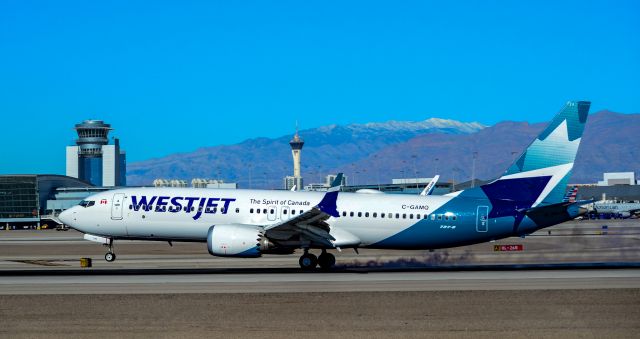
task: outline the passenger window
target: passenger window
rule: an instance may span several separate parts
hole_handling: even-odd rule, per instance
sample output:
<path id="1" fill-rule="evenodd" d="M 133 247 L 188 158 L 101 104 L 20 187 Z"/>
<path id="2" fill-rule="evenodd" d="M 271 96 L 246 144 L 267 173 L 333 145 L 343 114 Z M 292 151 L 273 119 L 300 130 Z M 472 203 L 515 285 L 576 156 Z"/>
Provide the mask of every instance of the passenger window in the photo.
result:
<path id="1" fill-rule="evenodd" d="M 435 220 L 436 218 L 435 214 L 431 214 L 431 218 L 430 216 L 431 220 Z"/>
<path id="2" fill-rule="evenodd" d="M 413 219 L 413 214 L 409 214 L 409 219 Z"/>
<path id="3" fill-rule="evenodd" d="M 365 217 L 369 217 L 369 212 L 366 212 L 365 215 Z"/>
<path id="4" fill-rule="evenodd" d="M 270 209 L 270 214 L 274 214 L 274 209 Z"/>
<path id="5" fill-rule="evenodd" d="M 282 213 L 286 215 L 288 212 L 288 210 L 287 209 L 283 209 L 282 212 Z"/>
<path id="6" fill-rule="evenodd" d="M 377 217 L 377 213 L 375 211 L 372 216 L 375 218 Z"/>
<path id="7" fill-rule="evenodd" d="M 303 214 L 303 210 L 301 210 L 300 209 L 299 214 Z"/>
<path id="8" fill-rule="evenodd" d="M 440 213 L 437 217 L 438 220 L 442 220 L 442 216 Z"/>
<path id="9" fill-rule="evenodd" d="M 385 218 L 385 213 L 381 213 L 381 217 L 380 215 L 381 218 Z"/>
<path id="10" fill-rule="evenodd" d="M 393 218 L 393 213 L 388 213 L 388 218 Z"/>
<path id="11" fill-rule="evenodd" d="M 133 207 L 132 204 L 130 204 L 129 207 L 130 211 Z"/>
<path id="12" fill-rule="evenodd" d="M 362 212 L 358 212 L 358 217 L 362 217 Z"/>
<path id="13" fill-rule="evenodd" d="M 354 217 L 354 212 L 350 212 L 350 217 Z"/>
<path id="14" fill-rule="evenodd" d="M 346 215 L 346 211 L 343 211 L 342 214 L 343 217 L 347 216 Z"/>
<path id="15" fill-rule="evenodd" d="M 252 207 L 250 210 L 250 213 L 254 213 L 254 209 Z"/>
<path id="16" fill-rule="evenodd" d="M 236 208 L 235 212 L 238 213 L 240 212 L 240 209 L 238 208 Z"/>
<path id="17" fill-rule="evenodd" d="M 263 214 L 267 214 L 267 209 L 263 209 Z"/>
<path id="18" fill-rule="evenodd" d="M 454 222 L 457 218 L 458 217 L 454 215 L 453 217 L 452 215 L 452 220 L 454 220 Z"/>
<path id="19" fill-rule="evenodd" d="M 227 212 L 227 211 L 224 207 L 220 210 L 222 214 L 223 212 L 223 214 Z M 214 212 L 215 214 L 215 210 L 218 208 L 214 208 Z"/>
<path id="20" fill-rule="evenodd" d="M 446 214 L 444 220 L 449 220 L 449 216 L 447 215 Z"/>
<path id="21" fill-rule="evenodd" d="M 296 210 L 292 209 L 291 214 L 294 215 L 296 214 Z"/>
<path id="22" fill-rule="evenodd" d="M 398 219 L 400 218 L 400 214 L 398 213 L 396 213 L 395 218 Z"/>
<path id="23" fill-rule="evenodd" d="M 260 214 L 260 209 L 256 209 L 256 213 L 259 214 Z"/>

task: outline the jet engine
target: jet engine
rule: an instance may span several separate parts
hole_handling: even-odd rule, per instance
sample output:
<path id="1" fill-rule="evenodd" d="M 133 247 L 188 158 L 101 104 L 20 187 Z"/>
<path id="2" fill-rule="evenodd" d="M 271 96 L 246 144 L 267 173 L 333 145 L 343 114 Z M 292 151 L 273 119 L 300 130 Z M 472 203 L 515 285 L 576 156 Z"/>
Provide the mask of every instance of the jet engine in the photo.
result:
<path id="1" fill-rule="evenodd" d="M 210 254 L 215 256 L 230 257 L 240 257 L 251 258 L 260 257 L 263 252 L 273 247 L 273 245 L 268 239 L 264 237 L 264 232 L 261 227 L 250 225 L 215 225 L 210 227 L 207 236 L 207 247 Z"/>

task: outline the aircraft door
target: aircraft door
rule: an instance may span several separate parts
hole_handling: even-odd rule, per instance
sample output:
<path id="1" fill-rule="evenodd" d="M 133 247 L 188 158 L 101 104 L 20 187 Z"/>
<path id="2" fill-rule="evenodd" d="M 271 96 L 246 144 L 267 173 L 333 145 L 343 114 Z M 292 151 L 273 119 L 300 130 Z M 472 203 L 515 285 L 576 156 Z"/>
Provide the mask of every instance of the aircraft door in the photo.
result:
<path id="1" fill-rule="evenodd" d="M 290 208 L 287 206 L 283 206 L 281 209 L 281 220 L 288 220 L 290 217 Z"/>
<path id="2" fill-rule="evenodd" d="M 124 198 L 125 194 L 123 193 L 115 193 L 112 202 L 111 215 L 111 219 L 114 220 L 121 220 L 123 217 L 123 210 Z"/>
<path id="3" fill-rule="evenodd" d="M 270 221 L 275 221 L 277 216 L 277 207 L 275 206 L 269 206 L 268 208 L 268 212 L 267 219 Z"/>
<path id="4" fill-rule="evenodd" d="M 489 221 L 488 219 L 489 207 L 487 206 L 478 206 L 477 209 L 477 213 L 476 228 L 477 232 L 487 232 L 488 230 L 488 225 Z"/>

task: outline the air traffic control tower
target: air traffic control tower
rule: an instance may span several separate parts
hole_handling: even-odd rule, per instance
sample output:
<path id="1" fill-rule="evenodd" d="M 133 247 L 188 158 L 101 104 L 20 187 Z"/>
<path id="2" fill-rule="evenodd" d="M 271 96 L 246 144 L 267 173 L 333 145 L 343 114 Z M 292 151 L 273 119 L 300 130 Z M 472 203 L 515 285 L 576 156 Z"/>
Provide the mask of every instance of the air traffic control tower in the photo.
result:
<path id="1" fill-rule="evenodd" d="M 293 139 L 289 143 L 291 147 L 292 151 L 294 170 L 294 175 L 285 177 L 284 182 L 285 189 L 289 190 L 295 186 L 297 190 L 302 190 L 303 186 L 303 182 L 301 174 L 301 151 L 304 145 L 304 141 L 300 138 L 297 129 Z"/>
<path id="2" fill-rule="evenodd" d="M 89 182 L 96 186 L 103 186 L 107 187 L 116 186 L 126 186 L 126 155 L 124 151 L 120 150 L 119 139 L 115 138 L 113 144 L 109 144 L 108 134 L 112 129 L 110 125 L 105 123 L 101 120 L 86 120 L 81 123 L 74 125 L 78 135 L 76 142 L 76 146 L 67 146 L 66 153 L 66 175 L 72 177 Z"/>

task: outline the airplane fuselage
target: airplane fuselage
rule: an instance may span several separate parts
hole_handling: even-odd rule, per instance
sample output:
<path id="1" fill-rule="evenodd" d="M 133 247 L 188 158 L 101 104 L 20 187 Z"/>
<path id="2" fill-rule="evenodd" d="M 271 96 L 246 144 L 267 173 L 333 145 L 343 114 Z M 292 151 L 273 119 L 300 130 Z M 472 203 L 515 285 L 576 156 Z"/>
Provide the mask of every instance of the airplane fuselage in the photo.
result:
<path id="1" fill-rule="evenodd" d="M 186 188 L 128 188 L 104 192 L 91 197 L 95 204 L 89 207 L 75 206 L 76 212 L 85 209 L 92 209 L 91 213 L 73 213 L 75 228 L 86 233 L 118 239 L 133 239 L 191 241 L 206 242 L 208 229 L 214 225 L 228 224 L 249 225 L 265 225 L 287 220 L 308 211 L 322 199 L 324 192 L 300 192 L 257 190 L 208 189 Z M 513 217 L 489 218 L 491 204 L 487 199 L 462 198 L 450 196 L 421 196 L 417 195 L 341 193 L 337 200 L 338 217 L 332 217 L 328 222 L 331 226 L 331 233 L 340 244 L 341 238 L 353 236 L 359 240 L 346 242 L 342 247 L 358 247 L 416 249 L 430 249 L 457 246 L 483 242 L 515 235 Z M 536 225 L 525 220 L 518 229 L 518 234 L 536 231 Z M 295 247 L 296 243 L 284 242 Z"/>

